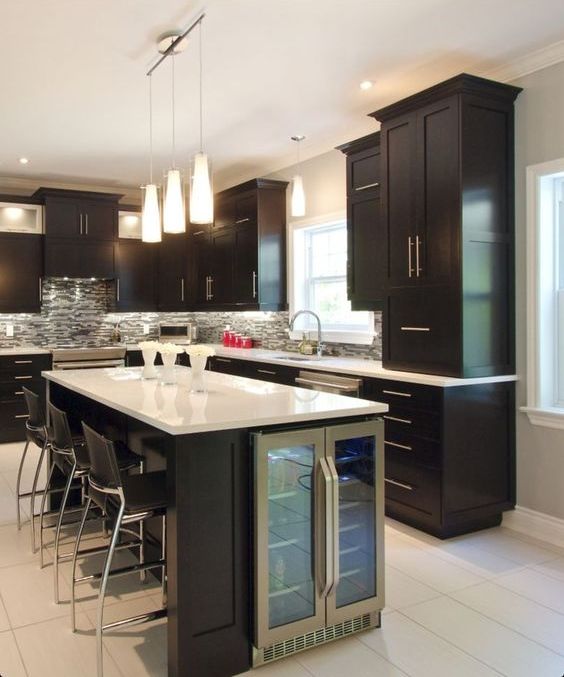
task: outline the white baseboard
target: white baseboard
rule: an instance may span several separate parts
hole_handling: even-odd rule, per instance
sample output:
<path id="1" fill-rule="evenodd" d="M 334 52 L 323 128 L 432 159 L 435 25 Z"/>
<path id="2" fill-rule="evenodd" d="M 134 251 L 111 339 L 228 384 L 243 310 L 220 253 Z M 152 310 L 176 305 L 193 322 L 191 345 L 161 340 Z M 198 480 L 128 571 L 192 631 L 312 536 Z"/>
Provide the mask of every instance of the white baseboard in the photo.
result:
<path id="1" fill-rule="evenodd" d="M 502 526 L 548 542 L 557 546 L 564 547 L 564 519 L 557 518 L 547 514 L 539 512 L 520 506 L 516 506 L 515 510 L 504 513 Z"/>

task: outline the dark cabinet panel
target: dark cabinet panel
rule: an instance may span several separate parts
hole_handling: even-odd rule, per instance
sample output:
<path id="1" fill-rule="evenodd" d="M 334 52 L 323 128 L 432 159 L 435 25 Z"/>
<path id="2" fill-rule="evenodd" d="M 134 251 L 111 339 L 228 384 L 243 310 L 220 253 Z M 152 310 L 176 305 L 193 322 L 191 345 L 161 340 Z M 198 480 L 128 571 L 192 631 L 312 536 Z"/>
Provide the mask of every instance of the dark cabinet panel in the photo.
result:
<path id="1" fill-rule="evenodd" d="M 124 312 L 141 311 L 155 311 L 157 307 L 157 265 L 158 245 L 135 240 L 119 240 L 117 248 L 116 310 Z"/>
<path id="2" fill-rule="evenodd" d="M 234 290 L 236 302 L 244 304 L 256 302 L 258 297 L 258 237 L 256 227 L 251 224 L 247 224 L 236 229 L 234 233 Z"/>
<path id="3" fill-rule="evenodd" d="M 210 275 L 209 262 L 209 226 L 194 226 L 188 241 L 188 254 L 189 268 L 188 272 L 189 286 L 189 305 L 198 309 L 204 309 L 209 302 L 209 279 Z"/>
<path id="4" fill-rule="evenodd" d="M 81 203 L 81 207 L 83 218 L 83 226 L 84 234 L 87 238 L 106 240 L 113 240 L 117 235 L 117 229 L 118 211 L 116 205 L 92 201 L 93 202 L 85 201 Z"/>
<path id="5" fill-rule="evenodd" d="M 35 313 L 40 311 L 41 297 L 41 280 L 43 273 L 43 235 L 1 234 L 0 239 L 0 313 Z"/>
<path id="6" fill-rule="evenodd" d="M 235 236 L 233 229 L 223 229 L 212 233 L 210 237 L 208 254 L 209 258 L 210 279 L 209 282 L 209 300 L 215 305 L 230 304 L 233 300 L 233 259 Z"/>
<path id="7" fill-rule="evenodd" d="M 165 311 L 182 311 L 187 309 L 188 305 L 187 273 L 188 269 L 187 235 L 180 232 L 180 234 L 164 235 L 159 247 L 158 276 L 158 309 Z"/>
<path id="8" fill-rule="evenodd" d="M 86 199 L 79 197 L 53 197 L 48 194 L 45 198 L 45 229 L 47 237 L 62 237 L 98 240 L 108 240 L 113 241 L 117 235 L 117 225 L 118 213 L 117 200 L 99 199 Z M 88 195 L 83 192 L 79 195 Z M 63 191 L 72 193 L 74 191 Z"/>
<path id="9" fill-rule="evenodd" d="M 380 161 L 380 153 L 379 134 L 375 146 L 356 152 L 350 156 L 350 160 L 347 164 L 347 193 L 351 196 L 363 194 L 367 191 L 375 190 L 380 187 L 381 174 Z"/>
<path id="10" fill-rule="evenodd" d="M 82 235 L 80 217 L 81 213 L 79 201 L 65 199 L 51 198 L 47 198 L 45 209 L 45 229 L 49 236 L 58 237 L 77 237 Z"/>
<path id="11" fill-rule="evenodd" d="M 92 277 L 99 278 L 111 278 L 115 277 L 114 243 L 109 241 L 77 241 L 65 238 L 46 238 L 45 245 L 45 275 L 55 277 L 84 278 Z"/>

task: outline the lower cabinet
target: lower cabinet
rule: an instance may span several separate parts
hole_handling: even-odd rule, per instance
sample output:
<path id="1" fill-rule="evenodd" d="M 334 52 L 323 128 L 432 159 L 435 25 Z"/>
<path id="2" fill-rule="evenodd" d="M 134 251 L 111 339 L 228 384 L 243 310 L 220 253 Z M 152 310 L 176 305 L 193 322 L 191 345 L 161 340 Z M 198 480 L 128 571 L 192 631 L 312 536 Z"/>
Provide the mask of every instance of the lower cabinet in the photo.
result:
<path id="1" fill-rule="evenodd" d="M 51 369 L 51 356 L 47 354 L 20 355 L 0 356 L 0 443 L 20 441 L 26 439 L 25 424 L 27 417 L 27 412 L 22 385 L 39 395 L 44 405 L 46 390 L 45 382 L 41 375 L 41 371 Z"/>
<path id="2" fill-rule="evenodd" d="M 379 379 L 365 379 L 364 398 L 388 403 L 390 410 L 385 416 L 386 483 L 386 514 L 441 538 L 445 538 L 499 524 L 504 510 L 513 509 L 515 501 L 515 406 L 514 383 L 495 383 L 441 388 Z"/>
<path id="3" fill-rule="evenodd" d="M 273 365 L 268 363 L 215 356 L 209 359 L 209 368 L 213 371 L 240 376 L 287 385 L 295 385 L 295 378 L 298 374 L 299 370 L 285 365 Z"/>

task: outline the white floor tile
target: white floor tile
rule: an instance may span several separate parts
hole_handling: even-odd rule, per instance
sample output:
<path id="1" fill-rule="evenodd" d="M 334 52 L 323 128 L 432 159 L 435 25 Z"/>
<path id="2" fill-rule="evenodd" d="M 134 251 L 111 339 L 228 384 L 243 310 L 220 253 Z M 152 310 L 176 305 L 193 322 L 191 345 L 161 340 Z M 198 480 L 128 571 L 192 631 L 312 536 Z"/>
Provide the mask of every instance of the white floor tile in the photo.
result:
<path id="1" fill-rule="evenodd" d="M 288 657 L 288 658 L 276 661 L 268 665 L 262 666 L 258 669 L 254 669 L 244 673 L 240 673 L 237 677 L 311 677 L 312 673 L 299 664 L 295 657 Z"/>
<path id="2" fill-rule="evenodd" d="M 9 619 L 7 614 L 1 597 L 0 598 L 0 632 L 2 632 L 10 629 L 10 624 Z M 2 673 L 0 670 L 0 676 Z"/>
<path id="3" fill-rule="evenodd" d="M 11 490 L 7 481 L 2 474 L 0 477 L 0 526 L 16 524 L 17 519 L 15 494 Z M 25 520 L 27 517 L 27 513 L 22 516 Z"/>
<path id="4" fill-rule="evenodd" d="M 80 617 L 78 626 L 88 628 L 76 633 L 71 632 L 67 618 L 59 618 L 38 624 L 20 628 L 14 631 L 29 677 L 96 677 L 96 651 L 94 631 L 88 619 Z M 112 658 L 106 650 L 104 660 L 104 677 L 123 677 Z"/>
<path id="5" fill-rule="evenodd" d="M 400 677 L 406 674 L 366 646 L 355 637 L 340 640 L 315 649 L 309 650 L 296 655 L 296 661 L 316 677 L 375 677 Z"/>
<path id="6" fill-rule="evenodd" d="M 387 609 L 398 609 L 437 597 L 440 593 L 420 582 L 408 576 L 402 572 L 387 565 L 385 575 L 385 600 Z"/>
<path id="7" fill-rule="evenodd" d="M 15 638 L 12 632 L 0 632 L 0 675 L 7 677 L 28 677 L 23 664 L 21 658 Z"/>
<path id="8" fill-rule="evenodd" d="M 0 473 L 12 470 L 18 470 L 19 465 L 25 444 L 25 442 L 21 442 L 9 443 L 0 445 Z M 39 449 L 34 445 L 30 445 L 28 456 L 37 459 L 39 454 Z"/>
<path id="9" fill-rule="evenodd" d="M 564 655 L 564 616 L 498 585 L 489 582 L 458 591 L 450 595 L 455 599 L 488 617 L 518 632 L 552 650 Z"/>
<path id="10" fill-rule="evenodd" d="M 12 628 L 19 627 L 61 616 L 68 616 L 69 612 L 68 604 L 54 604 L 53 573 L 50 565 L 40 570 L 37 563 L 29 563 L 0 569 L 0 594 L 3 600 Z M 62 597 L 68 599 L 69 591 L 66 583 L 63 579 L 60 584 Z"/>
<path id="11" fill-rule="evenodd" d="M 442 597 L 403 610 L 402 613 L 421 625 L 494 669 L 510 677 L 559 676 L 564 673 L 564 657 L 557 654 L 447 597 Z"/>
<path id="12" fill-rule="evenodd" d="M 412 578 L 420 581 L 430 587 L 445 593 L 484 581 L 483 577 L 477 575 L 470 571 L 438 557 L 426 550 L 422 549 L 399 537 L 387 537 L 386 542 L 386 562 L 391 566 L 403 572 Z"/>
<path id="13" fill-rule="evenodd" d="M 29 524 L 24 524 L 19 532 L 14 524 L 0 527 L 0 568 L 37 561 L 37 556 L 32 553 L 31 548 L 31 538 Z"/>
<path id="14" fill-rule="evenodd" d="M 559 551 L 537 541 L 533 539 L 525 539 L 517 536 L 515 532 L 503 527 L 499 527 L 474 533 L 464 537 L 465 541 L 479 548 L 508 559 L 525 566 L 532 565 L 556 559 L 560 556 Z"/>
<path id="15" fill-rule="evenodd" d="M 473 658 L 446 641 L 435 635 L 400 613 L 395 612 L 387 615 L 383 621 L 382 628 L 357 635 L 362 642 L 411 676 L 424 677 L 498 677 L 499 673 Z"/>
<path id="16" fill-rule="evenodd" d="M 532 568 L 537 571 L 541 573 L 564 581 L 564 558 L 559 558 L 559 559 L 548 562 L 541 564 L 536 565 Z"/>
<path id="17" fill-rule="evenodd" d="M 496 580 L 498 584 L 534 601 L 558 612 L 564 615 L 564 580 L 560 580 L 546 575 L 534 569 L 526 569 L 516 573 L 501 577 Z M 564 632 L 564 617 L 563 619 L 563 634 Z"/>
<path id="18" fill-rule="evenodd" d="M 167 627 L 165 619 L 139 625 L 125 627 L 104 633 L 104 645 L 113 658 L 124 676 L 151 675 L 151 677 L 167 677 Z M 104 609 L 104 623 L 110 622 L 144 613 L 160 608 L 150 596 L 139 599 L 115 604 Z M 86 613 L 94 627 L 96 619 L 96 609 L 92 609 Z"/>

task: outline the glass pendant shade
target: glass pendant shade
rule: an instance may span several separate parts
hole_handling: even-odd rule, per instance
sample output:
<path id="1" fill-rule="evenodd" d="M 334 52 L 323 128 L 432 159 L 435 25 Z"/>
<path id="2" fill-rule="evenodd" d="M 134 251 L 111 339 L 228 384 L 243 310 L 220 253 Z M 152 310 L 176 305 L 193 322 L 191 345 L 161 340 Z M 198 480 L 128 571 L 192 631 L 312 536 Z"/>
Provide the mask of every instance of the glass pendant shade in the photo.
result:
<path id="1" fill-rule="evenodd" d="M 161 231 L 161 218 L 158 191 L 158 187 L 154 184 L 149 184 L 144 187 L 144 196 L 142 214 L 142 242 L 160 242 L 162 238 Z"/>
<path id="2" fill-rule="evenodd" d="M 303 184 L 303 180 L 301 175 L 295 175 L 292 180 L 291 209 L 292 216 L 297 217 L 305 216 L 306 210 L 306 205 L 305 194 Z"/>
<path id="3" fill-rule="evenodd" d="M 200 224 L 208 224 L 213 222 L 214 215 L 213 206 L 213 195 L 211 173 L 211 164 L 206 153 L 200 152 L 194 156 L 191 165 L 190 192 L 190 219 L 191 223 Z"/>
<path id="4" fill-rule="evenodd" d="M 165 233 L 183 233 L 186 229 L 186 225 L 184 195 L 182 178 L 181 173 L 178 169 L 169 169 L 166 175 L 164 200 L 163 207 L 163 229 Z"/>

